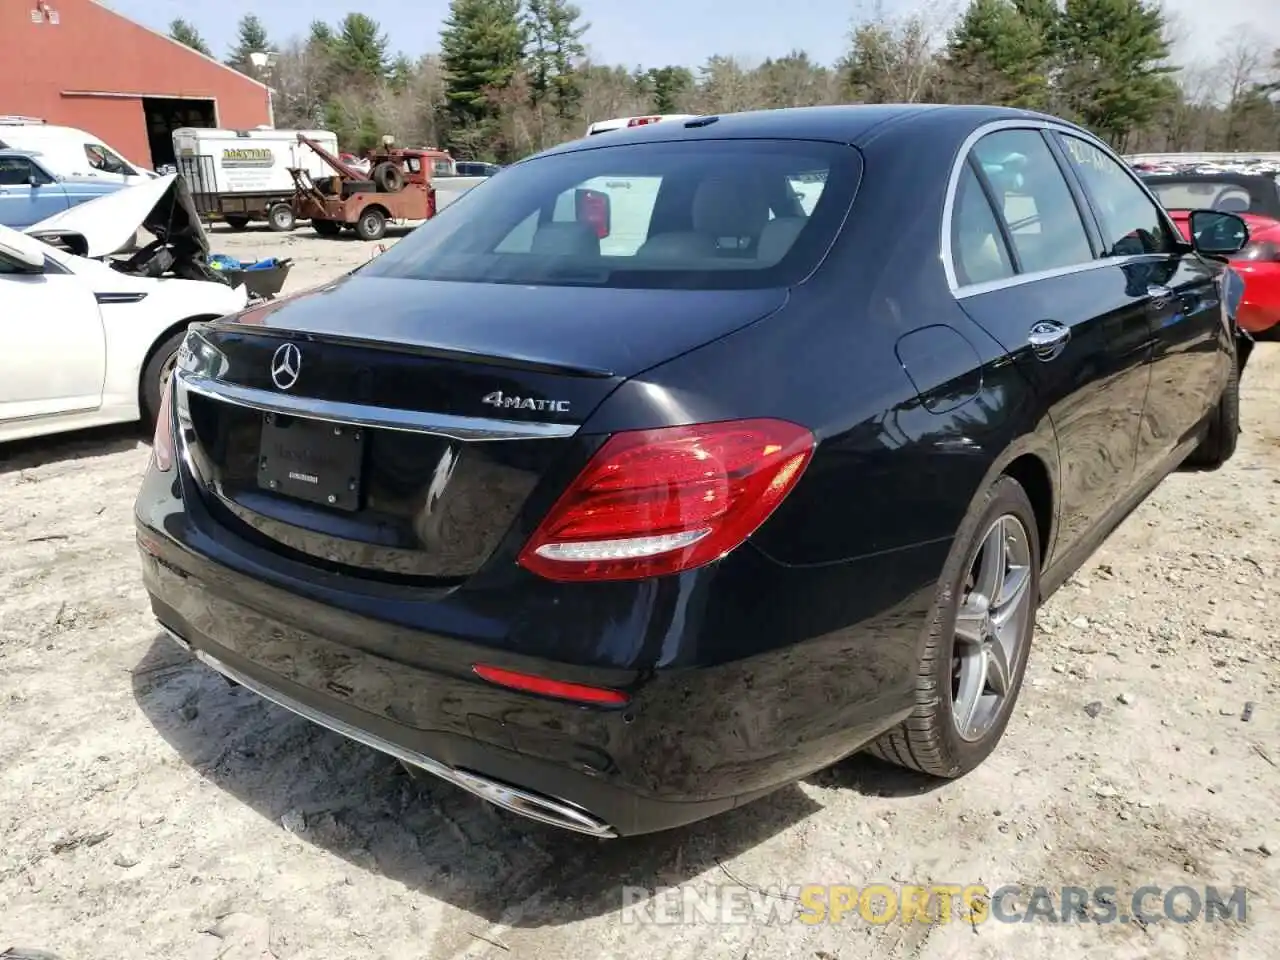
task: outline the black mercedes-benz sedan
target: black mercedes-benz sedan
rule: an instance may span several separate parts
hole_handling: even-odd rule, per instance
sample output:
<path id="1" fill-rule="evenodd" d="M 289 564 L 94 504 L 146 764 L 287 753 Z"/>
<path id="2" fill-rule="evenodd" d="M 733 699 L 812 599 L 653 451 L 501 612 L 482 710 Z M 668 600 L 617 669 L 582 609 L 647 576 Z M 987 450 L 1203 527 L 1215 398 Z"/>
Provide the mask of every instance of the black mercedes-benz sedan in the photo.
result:
<path id="1" fill-rule="evenodd" d="M 1247 242 L 1247 227 L 1234 214 L 1197 211 L 1188 243 L 1132 171 L 1088 132 L 1045 115 L 987 107 L 855 106 L 709 116 L 578 140 L 505 168 L 374 260 L 332 283 L 191 329 L 178 360 L 135 511 L 143 574 L 159 624 L 211 668 L 277 704 L 525 816 L 602 838 L 664 830 L 736 807 L 862 749 L 943 779 L 966 774 L 993 750 L 1007 725 L 1026 667 L 1038 606 L 1164 476 L 1187 459 L 1212 469 L 1236 447 L 1240 360 L 1223 259 Z"/>

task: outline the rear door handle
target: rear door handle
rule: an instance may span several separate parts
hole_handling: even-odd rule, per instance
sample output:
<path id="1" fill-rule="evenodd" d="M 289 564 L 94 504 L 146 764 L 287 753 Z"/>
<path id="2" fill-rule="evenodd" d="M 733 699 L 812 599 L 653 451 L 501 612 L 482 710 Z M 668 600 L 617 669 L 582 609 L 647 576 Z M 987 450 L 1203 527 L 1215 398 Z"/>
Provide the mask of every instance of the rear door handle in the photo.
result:
<path id="1" fill-rule="evenodd" d="M 1061 324 L 1051 321 L 1042 321 L 1037 323 L 1032 327 L 1028 337 L 1028 342 L 1038 359 L 1045 361 L 1052 360 L 1060 354 L 1070 340 L 1071 334 L 1070 328 Z"/>

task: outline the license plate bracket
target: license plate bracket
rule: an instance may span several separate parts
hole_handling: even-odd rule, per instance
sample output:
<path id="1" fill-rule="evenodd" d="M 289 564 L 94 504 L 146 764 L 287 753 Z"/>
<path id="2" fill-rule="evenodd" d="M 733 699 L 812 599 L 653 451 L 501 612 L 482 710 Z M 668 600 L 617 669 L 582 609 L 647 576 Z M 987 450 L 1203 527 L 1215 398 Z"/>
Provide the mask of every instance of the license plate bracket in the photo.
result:
<path id="1" fill-rule="evenodd" d="M 291 416 L 263 414 L 259 450 L 258 485 L 261 489 L 311 503 L 349 512 L 359 510 L 363 464 L 367 430 L 358 426 L 337 424 Z"/>

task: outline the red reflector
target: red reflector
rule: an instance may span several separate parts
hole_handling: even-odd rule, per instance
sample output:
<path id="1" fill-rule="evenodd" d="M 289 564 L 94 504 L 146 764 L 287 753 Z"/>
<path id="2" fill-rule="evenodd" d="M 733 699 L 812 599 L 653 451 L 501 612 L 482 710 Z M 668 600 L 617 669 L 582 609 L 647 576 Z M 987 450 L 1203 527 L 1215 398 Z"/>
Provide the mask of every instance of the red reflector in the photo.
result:
<path id="1" fill-rule="evenodd" d="M 535 574 L 560 581 L 639 579 L 681 572 L 712 562 L 740 545 L 762 524 L 798 482 L 816 444 L 810 431 L 783 420 L 755 419 L 616 433 L 604 444 L 553 507 L 521 551 L 518 563 Z"/>
<path id="2" fill-rule="evenodd" d="M 620 705 L 628 702 L 629 698 L 625 693 L 615 690 L 553 680 L 477 663 L 472 670 L 480 677 L 492 683 L 509 688 L 577 702 L 604 705 Z"/>
<path id="3" fill-rule="evenodd" d="M 159 471 L 166 472 L 172 469 L 175 443 L 172 422 L 172 402 L 171 397 L 174 389 L 173 378 L 172 377 L 163 385 L 153 441 L 152 452 L 155 465 Z"/>

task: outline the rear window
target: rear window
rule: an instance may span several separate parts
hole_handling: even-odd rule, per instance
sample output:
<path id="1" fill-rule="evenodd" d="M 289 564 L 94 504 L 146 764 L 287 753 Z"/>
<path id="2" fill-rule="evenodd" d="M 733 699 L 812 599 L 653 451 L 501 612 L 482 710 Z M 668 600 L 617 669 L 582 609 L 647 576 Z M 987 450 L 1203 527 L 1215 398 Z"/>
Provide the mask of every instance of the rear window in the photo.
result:
<path id="1" fill-rule="evenodd" d="M 1249 190 L 1235 182 L 1198 180 L 1192 181 L 1147 181 L 1147 185 L 1163 207 L 1170 210 L 1209 209 L 1240 213 L 1252 211 L 1252 199 Z"/>
<path id="2" fill-rule="evenodd" d="M 450 281 L 682 289 L 735 289 L 793 285 L 806 278 L 827 252 L 853 199 L 861 173 L 860 155 L 850 147 L 814 141 L 727 140 L 624 144 L 548 156 L 517 164 L 467 193 L 360 270 L 361 275 Z"/>

